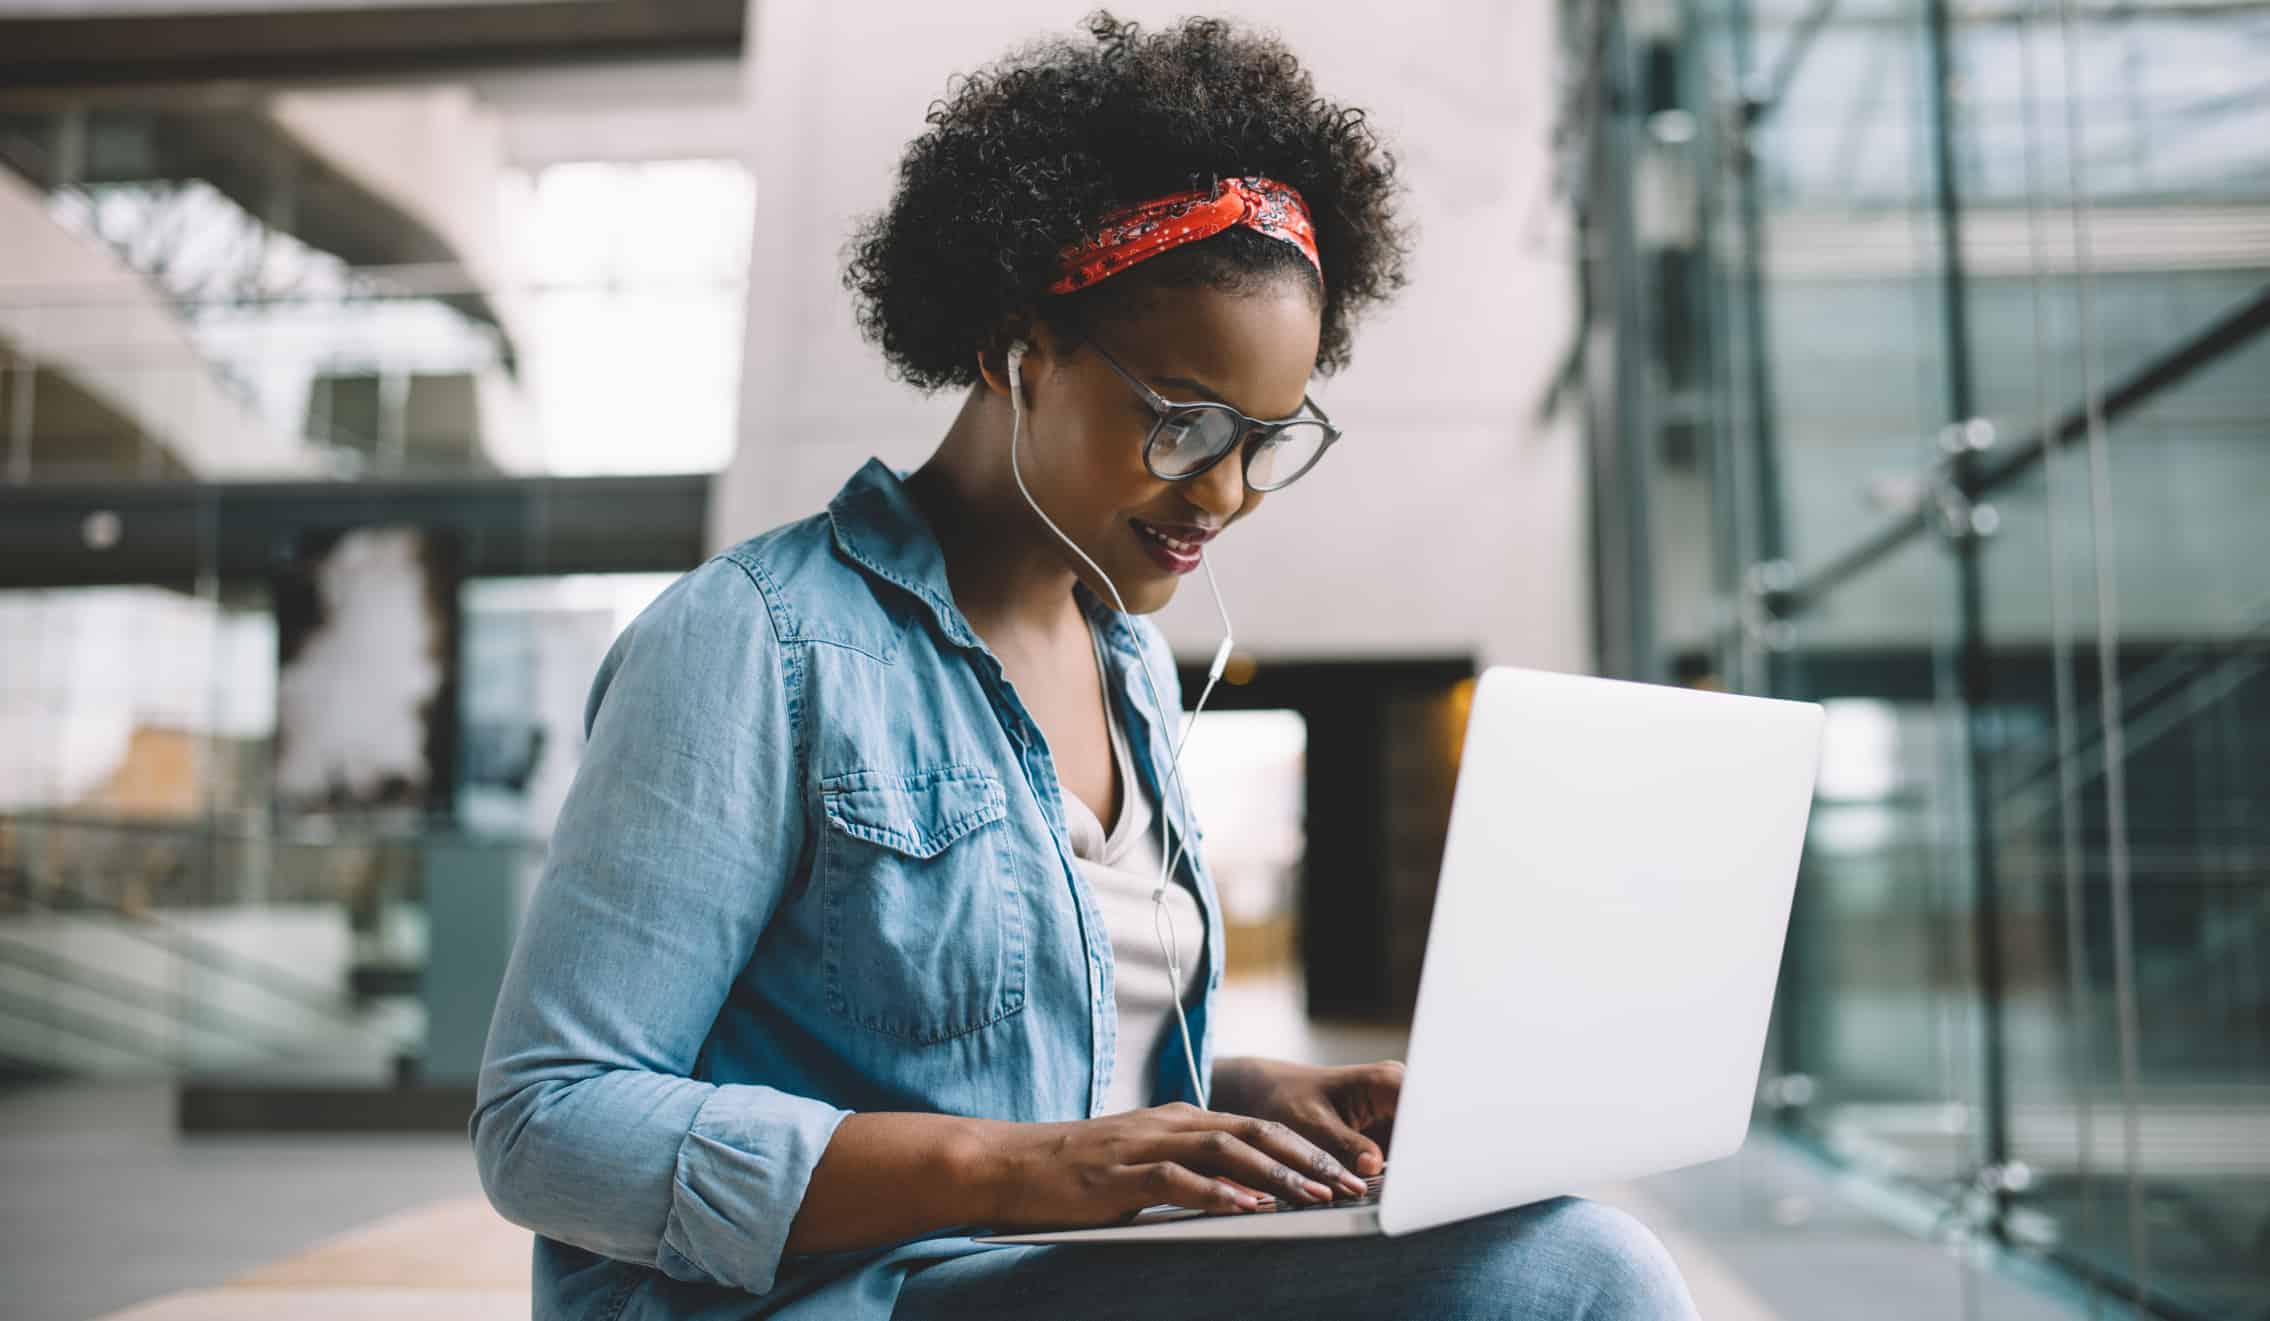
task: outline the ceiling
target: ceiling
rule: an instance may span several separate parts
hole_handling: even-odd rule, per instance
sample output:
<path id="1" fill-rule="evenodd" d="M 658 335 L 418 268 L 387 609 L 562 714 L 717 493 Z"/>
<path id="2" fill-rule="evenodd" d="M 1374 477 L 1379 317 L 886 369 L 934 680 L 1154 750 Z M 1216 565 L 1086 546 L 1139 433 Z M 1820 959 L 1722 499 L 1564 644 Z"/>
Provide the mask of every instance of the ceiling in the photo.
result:
<path id="1" fill-rule="evenodd" d="M 223 13 L 209 0 L 188 14 L 152 0 L 100 3 L 89 0 L 0 0 L 0 101 L 19 104 L 61 94 L 159 85 L 195 85 L 227 80 L 306 82 L 328 78 L 357 80 L 602 62 L 698 57 L 739 59 L 750 0 L 491 0 L 487 3 L 446 3 L 436 0 L 374 5 L 328 0 L 237 0 Z"/>

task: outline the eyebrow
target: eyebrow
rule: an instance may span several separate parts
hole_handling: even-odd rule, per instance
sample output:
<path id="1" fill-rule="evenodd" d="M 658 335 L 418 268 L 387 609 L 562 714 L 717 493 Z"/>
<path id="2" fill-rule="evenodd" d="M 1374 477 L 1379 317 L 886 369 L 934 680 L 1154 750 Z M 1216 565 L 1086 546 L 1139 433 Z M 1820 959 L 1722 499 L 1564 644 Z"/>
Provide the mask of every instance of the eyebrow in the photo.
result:
<path id="1" fill-rule="evenodd" d="M 1158 376 L 1144 379 L 1153 386 L 1164 385 L 1185 387 L 1204 396 L 1211 401 L 1235 408 L 1239 407 L 1203 383 L 1192 378 L 1177 376 Z M 1284 421 L 1306 416 L 1309 410 L 1305 397 L 1302 406 L 1283 418 L 1262 420 Z"/>
<path id="2" fill-rule="evenodd" d="M 1229 402 L 1217 392 L 1203 383 L 1194 379 L 1180 376 L 1160 376 L 1148 378 L 1153 385 L 1163 385 L 1184 387 L 1203 395 L 1210 401 L 1225 404 Z"/>

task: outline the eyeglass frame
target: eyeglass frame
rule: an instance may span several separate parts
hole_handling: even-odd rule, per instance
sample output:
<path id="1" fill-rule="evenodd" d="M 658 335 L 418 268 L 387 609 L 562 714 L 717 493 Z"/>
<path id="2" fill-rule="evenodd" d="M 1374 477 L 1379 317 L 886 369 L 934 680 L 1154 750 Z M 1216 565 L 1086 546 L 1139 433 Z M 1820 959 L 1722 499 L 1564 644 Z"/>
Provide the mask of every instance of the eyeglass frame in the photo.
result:
<path id="1" fill-rule="evenodd" d="M 1092 337 L 1085 341 L 1136 392 L 1156 415 L 1143 447 L 1144 464 L 1153 476 L 1165 481 L 1186 481 L 1204 475 L 1233 452 L 1241 452 L 1242 475 L 1249 490 L 1258 493 L 1280 491 L 1311 471 L 1343 433 L 1304 391 L 1303 408 L 1314 414 L 1267 420 L 1254 418 L 1226 403 L 1212 400 L 1188 401 L 1168 400 L 1126 369 Z M 1231 443 L 1192 471 L 1172 476 L 1158 472 L 1152 461 L 1152 452 L 1170 418 L 1188 415 L 1202 411 L 1226 412 L 1239 421 Z M 1249 472 L 1253 451 L 1246 448 L 1246 440 L 1255 433 L 1273 434 L 1295 424 L 1321 424 L 1326 436 L 1309 462 L 1284 481 L 1265 487 L 1254 483 Z"/>

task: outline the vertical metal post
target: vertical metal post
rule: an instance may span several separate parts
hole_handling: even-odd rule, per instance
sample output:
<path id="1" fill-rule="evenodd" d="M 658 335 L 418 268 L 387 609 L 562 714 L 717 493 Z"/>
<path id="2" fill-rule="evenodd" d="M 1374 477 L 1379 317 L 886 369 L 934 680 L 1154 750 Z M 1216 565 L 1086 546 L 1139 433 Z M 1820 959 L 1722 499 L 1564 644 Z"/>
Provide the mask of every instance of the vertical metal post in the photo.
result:
<path id="1" fill-rule="evenodd" d="M 1679 19 L 1684 38 L 1679 45 L 1678 100 L 1695 118 L 1696 229 L 1690 277 L 1699 357 L 1700 394 L 1705 404 L 1708 488 L 1712 547 L 1712 589 L 1718 601 L 1737 610 L 1744 587 L 1744 570 L 1752 561 L 1746 538 L 1745 506 L 1737 487 L 1743 470 L 1736 456 L 1745 431 L 1734 400 L 1735 365 L 1719 247 L 1729 163 L 1742 148 L 1742 130 L 1721 115 L 1707 60 L 1706 15 L 1699 0 L 1679 0 Z M 1727 685 L 1739 692 L 1758 691 L 1743 652 L 1747 649 L 1739 629 L 1721 633 L 1714 660 Z"/>
<path id="2" fill-rule="evenodd" d="M 2093 1015 L 2090 1011 L 2090 976 L 2085 926 L 2087 909 L 2079 802 L 2081 795 L 2078 740 L 2078 698 L 2074 676 L 2072 609 L 2067 591 L 2065 532 L 2059 506 L 2061 446 L 2052 440 L 2042 450 L 2054 729 L 2059 800 L 2058 816 L 2060 891 L 2064 907 L 2065 994 L 2075 1109 L 2074 1174 L 2079 1183 L 2078 1233 L 2061 1235 L 2086 1244 L 2096 1238 Z M 2035 429 L 2047 439 L 2055 436 L 2056 416 L 2050 405 L 2047 303 L 2048 266 L 2034 37 L 2038 0 L 2030 0 L 2019 22 L 2020 102 L 2022 108 L 2032 327 L 2032 369 L 2035 380 Z M 2085 1284 L 2087 1321 L 2099 1321 L 2103 1271 L 2086 1257 L 2074 1255 L 2068 1259 Z"/>
<path id="3" fill-rule="evenodd" d="M 1749 0 L 1735 0 L 1728 11 L 1740 98 L 1740 132 L 1733 156 L 1741 235 L 1742 311 L 1749 348 L 1746 385 L 1751 402 L 1753 437 L 1751 506 L 1753 511 L 1754 563 L 1764 563 L 1785 558 L 1788 552 L 1783 518 L 1770 349 L 1770 324 L 1763 271 L 1764 207 L 1757 178 L 1754 127 L 1767 106 L 1756 62 Z M 1781 693 L 1786 677 L 1771 654 L 1766 659 L 1768 693 Z"/>
<path id="4" fill-rule="evenodd" d="M 1648 487 L 1654 411 L 1648 387 L 1649 319 L 1633 205 L 1635 71 L 1631 42 L 1617 5 L 1604 6 L 1599 19 L 1606 27 L 1594 105 L 1587 108 L 1592 129 L 1593 179 L 1601 197 L 1597 213 L 1605 249 L 1586 254 L 1594 277 L 1604 277 L 1612 339 L 1614 390 L 1607 402 L 1612 426 L 1606 436 L 1595 432 L 1595 516 L 1596 580 L 1602 596 L 1597 624 L 1600 669 L 1614 676 L 1640 679 L 1655 678 L 1661 664 L 1655 639 Z"/>
<path id="5" fill-rule="evenodd" d="M 1982 1035 L 1982 1129 L 1984 1162 L 1998 1168 L 2008 1160 L 2007 1103 L 2002 1013 L 2005 993 L 1999 889 L 1988 742 L 1991 656 L 1987 647 L 1981 539 L 1963 534 L 1952 539 L 1958 590 L 1957 661 L 1968 770 L 1968 801 L 1974 897 L 1974 952 L 1978 970 Z M 1976 394 L 1972 368 L 1951 93 L 1953 70 L 1951 20 L 1947 0 L 1928 0 L 1928 102 L 1942 268 L 1943 313 L 1950 419 L 1959 425 L 1976 415 Z M 1952 458 L 1954 483 L 1967 499 L 1979 493 L 1976 451 L 1965 445 Z M 2007 1192 L 1995 1182 L 1991 1231 L 1996 1240 L 2006 1240 Z"/>
<path id="6" fill-rule="evenodd" d="M 1734 0 L 1728 7 L 1729 38 L 1734 58 L 1737 102 L 1730 156 L 1740 233 L 1739 302 L 1748 356 L 1742 378 L 1749 403 L 1750 435 L 1730 437 L 1732 445 L 1747 445 L 1749 486 L 1735 493 L 1734 508 L 1748 508 L 1748 562 L 1755 567 L 1783 560 L 1787 552 L 1781 500 L 1765 277 L 1763 273 L 1764 207 L 1760 194 L 1754 132 L 1762 113 L 1771 108 L 1762 101 L 1749 0 Z M 1804 1073 L 1804 1005 L 1814 981 L 1806 962 L 1812 955 L 1805 934 L 1813 906 L 1809 887 L 1799 883 L 1793 895 L 1790 930 L 1777 980 L 1779 1032 L 1776 1048 L 1778 1071 L 1788 1076 Z M 1759 654 L 1758 677 L 1766 695 L 1793 696 L 1793 677 L 1786 657 L 1768 647 Z M 1797 1112 L 1785 1108 L 1776 1113 L 1794 1121 Z"/>
<path id="7" fill-rule="evenodd" d="M 2093 585 L 2095 591 L 2097 671 L 2107 838 L 2108 901 L 2111 908 L 2115 1005 L 2120 1082 L 2132 1312 L 2145 1313 L 2151 1293 L 2150 1231 L 2141 1157 L 2141 1023 L 2136 981 L 2134 918 L 2126 784 L 2126 736 L 2118 651 L 2119 633 L 2109 442 L 2101 369 L 2102 347 L 2098 325 L 2093 230 L 2093 203 L 2086 162 L 2086 119 L 2076 89 L 2081 85 L 2073 0 L 2058 0 L 2064 62 L 2068 179 L 2074 236 L 2086 432 Z"/>
<path id="8" fill-rule="evenodd" d="M 1639 114 L 1641 76 L 1635 46 L 1619 12 L 1615 20 L 1616 98 L 1623 111 L 1609 118 L 1619 160 L 1616 184 L 1622 194 L 1616 212 L 1620 349 L 1628 350 L 1619 373 L 1619 446 L 1626 480 L 1623 494 L 1627 505 L 1623 551 L 1627 562 L 1629 656 L 1625 671 L 1629 678 L 1660 682 L 1666 675 L 1657 634 L 1657 604 L 1654 579 L 1653 498 L 1654 463 L 1658 453 L 1661 411 L 1653 366 L 1658 351 L 1657 302 L 1649 277 L 1652 265 L 1640 242 L 1634 182 L 1640 163 L 1642 126 Z"/>

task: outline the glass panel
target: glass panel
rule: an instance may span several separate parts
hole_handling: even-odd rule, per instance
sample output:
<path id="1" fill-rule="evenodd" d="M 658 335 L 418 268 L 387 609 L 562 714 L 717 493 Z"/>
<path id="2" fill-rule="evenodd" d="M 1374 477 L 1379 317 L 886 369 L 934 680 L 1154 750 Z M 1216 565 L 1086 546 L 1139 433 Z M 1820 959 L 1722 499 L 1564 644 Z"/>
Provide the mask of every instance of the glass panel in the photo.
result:
<path id="1" fill-rule="evenodd" d="M 0 593 L 0 1062 L 227 1082 L 469 1083 L 514 919 L 582 744 L 582 702 L 605 646 L 672 575 L 550 579 L 547 546 L 602 569 L 627 543 L 575 535 L 543 484 L 453 479 L 714 471 L 733 448 L 753 195 L 748 169 L 736 160 L 569 161 L 508 131 L 512 109 L 481 87 L 400 84 L 349 89 L 114 93 L 0 110 L 0 481 L 32 488 L 38 537 L 7 580 L 56 588 Z M 320 482 L 334 514 L 310 515 L 250 482 Z M 105 482 L 83 518 L 36 487 Z M 530 577 L 462 581 L 466 565 Z"/>
<path id="2" fill-rule="evenodd" d="M 1791 691 L 1824 703 L 1829 714 L 1781 997 L 1783 1045 L 1808 1081 L 1806 1103 L 1794 1112 L 1804 1130 L 1856 1167 L 1937 1200 L 1968 1178 L 1980 1160 L 1986 1121 L 1976 940 L 1979 907 L 1965 827 L 1968 732 L 1953 680 L 1951 582 L 1944 546 L 1918 537 L 1796 622 L 1795 649 L 1779 667 Z"/>
<path id="3" fill-rule="evenodd" d="M 513 166 L 497 152 L 495 112 L 444 87 L 378 91 L 278 93 L 259 109 L 132 105 L 0 113 L 0 159 L 10 231 L 36 250 L 37 270 L 0 269 L 0 471 L 9 480 L 490 475 L 716 471 L 732 451 L 754 189 L 744 165 L 725 159 Z"/>
<path id="4" fill-rule="evenodd" d="M 2035 1175 L 2010 1222 L 2022 1240 L 2198 1315 L 2245 1315 L 2270 1297 L 2257 1237 L 2270 1222 L 2270 1167 L 2252 1157 L 2270 1138 L 2270 1026 L 2263 988 L 2270 983 L 2270 880 L 2261 864 L 2270 787 L 2259 770 L 2270 707 L 2270 592 L 2254 569 L 2270 551 L 2251 493 L 2270 488 L 2270 414 L 2233 385 L 2270 369 L 2269 344 L 2236 353 L 2107 431 L 2114 613 L 2107 615 L 2095 582 L 2096 533 L 2084 445 L 1992 496 L 2002 526 L 1987 562 L 2000 711 L 1991 825 L 2006 889 L 2011 1154 Z M 2111 622 L 2120 679 L 2114 702 L 2125 829 L 2114 832 L 2100 662 L 2099 622 Z M 2063 656 L 2068 697 L 2061 738 L 2055 663 Z"/>
<path id="5" fill-rule="evenodd" d="M 2261 88 L 2270 4 L 1941 5 L 1922 0 L 1617 6 L 1603 79 L 1624 79 L 1588 131 L 1587 393 L 1614 403 L 1593 413 L 1605 664 L 1624 673 L 1827 701 L 1832 712 L 1762 1100 L 1792 1130 L 1918 1201 L 1930 1231 L 1992 1234 L 2067 1280 L 2171 1318 L 2254 1315 L 2270 1300 L 2270 952 L 2270 878 L 2262 867 L 2270 721 L 2270 525 L 2257 508 L 2270 483 L 2270 335 L 2238 336 L 2191 362 L 2185 349 L 2270 291 L 2261 212 L 2270 195 L 2270 99 Z M 2152 389 L 2112 419 L 2094 476 L 2086 443 L 2024 462 L 2043 433 L 2079 430 L 2083 400 L 2144 380 Z M 1654 637 L 1619 618 L 1624 593 L 1643 594 Z M 1952 422 L 1983 453 L 1950 461 L 1939 439 Z M 1634 411 L 1650 427 L 1637 460 L 1627 440 Z M 1619 524 L 1636 511 L 1647 523 L 1637 552 Z M 1567 9 L 1581 53 L 1593 10 Z"/>
<path id="6" fill-rule="evenodd" d="M 1811 29 L 1807 4 L 1759 5 L 1755 42 L 1759 64 L 1768 72 L 1791 60 L 1781 90 L 1752 140 L 1761 159 L 1755 173 L 1763 230 L 1758 260 L 1769 396 L 1755 405 L 1770 435 L 1781 557 L 1806 565 L 1845 549 L 1861 529 L 1902 504 L 1912 494 L 1900 484 L 1932 457 L 1935 434 L 1945 418 L 1949 346 L 1944 331 L 1925 5 L 1840 6 L 1832 18 Z"/>
<path id="7" fill-rule="evenodd" d="M 606 647 L 672 574 L 473 580 L 462 587 L 455 792 L 435 810 L 300 809 L 276 801 L 280 643 L 276 600 L 258 583 L 200 596 L 151 586 L 0 593 L 0 831 L 0 1055 L 98 1077 L 180 1077 L 203 1083 L 371 1086 L 471 1082 L 512 929 L 537 874 L 550 824 L 580 756 L 584 697 Z M 366 734 L 394 672 L 371 674 L 362 668 L 327 676 Z"/>
<path id="8" fill-rule="evenodd" d="M 458 808 L 466 827 L 486 833 L 537 840 L 548 839 L 583 749 L 585 703 L 592 680 L 616 636 L 674 577 L 665 573 L 471 580 L 463 589 L 465 675 Z"/>
<path id="9" fill-rule="evenodd" d="M 2264 641 L 2270 641 L 2270 597 L 2258 569 L 2270 547 L 2255 493 L 2270 488 L 2270 408 L 2259 384 L 2270 375 L 2270 341 L 2254 339 L 2183 375 L 2109 426 L 2098 491 L 2084 440 L 1989 494 L 1998 530 L 1983 559 L 1995 698 L 1982 824 L 2002 887 L 2009 1154 L 2028 1176 L 2010 1203 L 2009 1235 L 2118 1297 L 2138 1294 L 2168 1316 L 2249 1315 L 2270 1302 L 2270 1169 L 2250 1154 L 2270 1147 L 2270 1018 L 2262 992 L 2270 954 L 2261 853 Z M 2089 386 L 2112 391 L 2270 287 L 2270 260 L 2228 226 L 2250 224 L 2267 187 L 2258 49 L 2270 35 L 2270 6 L 2163 6 L 2105 15 L 2083 8 L 2075 24 L 1976 21 L 1963 26 L 1965 257 L 1978 405 L 2006 444 L 2076 412 Z"/>

